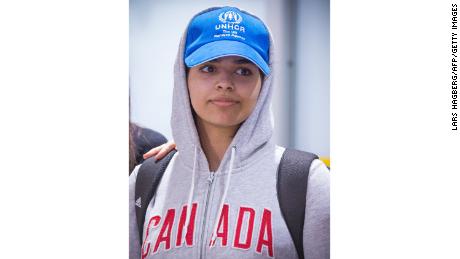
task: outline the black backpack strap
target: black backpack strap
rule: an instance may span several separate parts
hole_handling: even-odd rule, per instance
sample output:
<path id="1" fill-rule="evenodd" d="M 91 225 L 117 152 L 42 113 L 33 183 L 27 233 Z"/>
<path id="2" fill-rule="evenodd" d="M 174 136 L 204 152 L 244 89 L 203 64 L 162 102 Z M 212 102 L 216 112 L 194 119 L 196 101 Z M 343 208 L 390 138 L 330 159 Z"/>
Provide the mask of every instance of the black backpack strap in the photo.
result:
<path id="1" fill-rule="evenodd" d="M 156 161 L 154 157 L 152 157 L 144 161 L 140 168 L 136 179 L 135 194 L 135 201 L 136 215 L 138 227 L 140 237 L 140 241 L 142 244 L 143 230 L 143 226 L 144 224 L 146 211 L 151 199 L 156 191 L 160 181 L 170 161 L 176 152 L 176 150 L 172 150 L 174 151 L 169 152 L 165 157 L 158 161 Z"/>
<path id="2" fill-rule="evenodd" d="M 286 149 L 282 157 L 278 168 L 277 181 L 277 193 L 281 211 L 295 245 L 298 255 L 300 259 L 304 259 L 303 242 L 303 234 L 305 214 L 306 197 L 309 171 L 312 161 L 318 158 L 318 156 L 311 153 L 290 149 Z"/>

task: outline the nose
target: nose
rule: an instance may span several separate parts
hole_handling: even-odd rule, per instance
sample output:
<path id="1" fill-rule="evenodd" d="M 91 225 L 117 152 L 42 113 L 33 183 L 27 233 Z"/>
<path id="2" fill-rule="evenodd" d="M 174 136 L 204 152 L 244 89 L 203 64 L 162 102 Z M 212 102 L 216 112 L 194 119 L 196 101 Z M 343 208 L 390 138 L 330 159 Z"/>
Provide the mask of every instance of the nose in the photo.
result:
<path id="1" fill-rule="evenodd" d="M 234 88 L 235 86 L 230 74 L 225 73 L 221 73 L 221 74 L 215 84 L 216 90 L 225 90 L 230 91 L 234 90 Z"/>

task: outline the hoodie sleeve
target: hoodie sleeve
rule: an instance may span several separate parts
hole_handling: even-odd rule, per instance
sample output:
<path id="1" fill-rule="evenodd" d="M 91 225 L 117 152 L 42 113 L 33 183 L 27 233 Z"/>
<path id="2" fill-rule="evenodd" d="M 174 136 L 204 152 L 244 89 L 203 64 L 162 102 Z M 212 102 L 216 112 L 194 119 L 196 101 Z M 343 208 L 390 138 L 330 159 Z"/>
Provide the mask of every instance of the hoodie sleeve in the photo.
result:
<path id="1" fill-rule="evenodd" d="M 324 163 L 318 159 L 312 162 L 310 169 L 306 197 L 306 207 L 303 236 L 303 240 L 304 254 L 305 258 L 320 259 L 326 259 L 330 258 L 330 174 L 328 169 Z"/>
<path id="2" fill-rule="evenodd" d="M 136 179 L 140 166 L 137 166 L 129 177 L 129 259 L 140 259 L 140 252 L 141 248 L 140 244 L 139 235 L 136 216 L 134 196 L 135 196 L 135 191 Z"/>

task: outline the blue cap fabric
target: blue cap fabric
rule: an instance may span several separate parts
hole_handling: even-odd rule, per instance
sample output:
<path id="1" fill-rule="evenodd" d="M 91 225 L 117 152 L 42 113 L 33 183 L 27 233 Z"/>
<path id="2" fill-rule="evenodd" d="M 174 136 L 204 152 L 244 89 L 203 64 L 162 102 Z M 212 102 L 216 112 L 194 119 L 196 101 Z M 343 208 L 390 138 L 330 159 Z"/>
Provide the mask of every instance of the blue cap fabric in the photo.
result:
<path id="1" fill-rule="evenodd" d="M 195 16 L 190 23 L 188 28 L 185 49 L 184 60 L 187 67 L 192 67 L 217 58 L 227 56 L 240 56 L 246 58 L 256 64 L 267 76 L 270 72 L 269 63 L 269 49 L 270 43 L 268 30 L 261 20 L 253 16 L 234 7 L 222 7 L 224 8 L 213 9 Z"/>

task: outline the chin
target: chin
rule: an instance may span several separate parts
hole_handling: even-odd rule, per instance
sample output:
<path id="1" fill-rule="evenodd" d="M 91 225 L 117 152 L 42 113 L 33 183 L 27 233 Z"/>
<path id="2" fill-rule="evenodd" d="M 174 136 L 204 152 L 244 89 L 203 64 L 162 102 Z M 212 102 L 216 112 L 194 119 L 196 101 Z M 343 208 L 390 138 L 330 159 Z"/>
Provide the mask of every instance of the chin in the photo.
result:
<path id="1" fill-rule="evenodd" d="M 207 121 L 208 123 L 213 125 L 217 127 L 227 128 L 234 127 L 239 127 L 242 123 L 244 120 L 242 121 L 238 119 L 219 118 L 217 119 L 211 119 Z"/>
<path id="2" fill-rule="evenodd" d="M 235 127 L 240 125 L 242 123 L 232 122 L 227 122 L 215 121 L 217 122 L 213 122 L 209 123 L 217 127 L 226 128 L 230 128 Z"/>
<path id="3" fill-rule="evenodd" d="M 206 116 L 197 116 L 200 121 L 205 124 L 211 125 L 215 127 L 224 128 L 230 128 L 239 127 L 244 121 L 244 119 L 239 116 L 232 115 L 228 114 L 216 113 L 213 114 L 209 112 Z"/>

